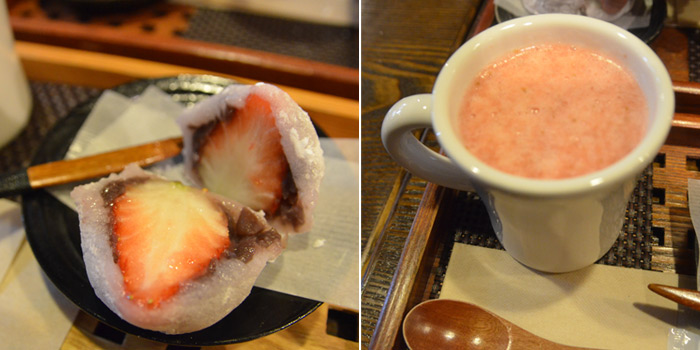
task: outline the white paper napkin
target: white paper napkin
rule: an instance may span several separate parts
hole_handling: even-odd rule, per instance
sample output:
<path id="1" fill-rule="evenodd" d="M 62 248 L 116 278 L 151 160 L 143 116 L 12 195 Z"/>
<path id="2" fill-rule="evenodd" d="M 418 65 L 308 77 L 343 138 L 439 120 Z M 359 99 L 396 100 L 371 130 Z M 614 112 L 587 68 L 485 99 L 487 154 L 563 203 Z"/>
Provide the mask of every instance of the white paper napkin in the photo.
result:
<path id="1" fill-rule="evenodd" d="M 165 93 L 157 87 L 150 86 L 137 98 L 131 99 L 108 89 L 101 95 L 87 119 L 77 134 L 66 155 L 66 159 L 72 159 L 137 145 L 156 140 L 180 136 L 181 132 L 174 118 L 184 110 L 184 106 L 174 101 Z"/>
<path id="2" fill-rule="evenodd" d="M 311 232 L 290 237 L 287 248 L 277 260 L 266 267 L 256 282 L 257 286 L 331 303 L 358 310 L 359 242 L 358 236 L 359 208 L 359 162 L 345 159 L 343 153 L 358 149 L 357 139 L 332 139 L 322 138 L 321 142 L 326 168 L 326 175 L 321 184 L 318 203 L 314 215 L 315 221 Z"/>
<path id="3" fill-rule="evenodd" d="M 0 281 L 2 281 L 16 254 L 20 245 L 24 238 L 24 233 L 20 206 L 16 203 L 6 199 L 0 199 Z"/>
<path id="4" fill-rule="evenodd" d="M 683 326 L 689 318 L 679 313 L 677 304 L 648 290 L 648 284 L 653 283 L 686 287 L 694 284 L 693 277 L 659 272 L 595 264 L 575 272 L 559 274 L 539 273 L 518 263 L 504 251 L 456 243 L 448 267 L 440 298 L 464 300 L 485 308 L 527 330 L 549 340 L 572 346 L 612 349 L 665 349 L 670 328 Z"/>
<path id="5" fill-rule="evenodd" d="M 318 203 L 314 213 L 314 225 L 310 233 L 290 237 L 287 248 L 275 262 L 269 264 L 256 282 L 257 286 L 289 294 L 331 303 L 355 310 L 359 309 L 358 291 L 359 281 L 359 240 L 358 236 L 359 226 L 359 143 L 357 139 L 339 139 L 321 138 L 321 144 L 326 164 L 325 176 L 321 184 Z M 109 90 L 101 96 L 71 145 L 66 158 L 76 158 L 180 135 L 180 130 L 174 120 L 184 108 L 157 87 L 150 87 L 137 99 L 129 99 Z M 149 170 L 171 179 L 188 183 L 179 158 L 153 165 Z M 76 209 L 69 195 L 75 184 L 51 188 L 50 192 L 70 208 Z"/>
<path id="6" fill-rule="evenodd" d="M 59 349 L 79 310 L 58 291 L 44 275 L 33 255 L 31 249 L 24 239 L 24 233 L 19 205 L 0 198 L 0 273 L 0 349 Z"/>

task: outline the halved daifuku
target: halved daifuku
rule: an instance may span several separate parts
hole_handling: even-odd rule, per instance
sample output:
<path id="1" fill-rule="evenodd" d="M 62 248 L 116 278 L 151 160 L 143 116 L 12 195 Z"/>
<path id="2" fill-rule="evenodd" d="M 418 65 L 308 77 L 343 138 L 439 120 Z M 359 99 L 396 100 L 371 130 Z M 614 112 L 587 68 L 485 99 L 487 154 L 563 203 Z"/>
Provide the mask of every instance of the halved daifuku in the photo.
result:
<path id="1" fill-rule="evenodd" d="M 218 94 L 196 105 L 177 119 L 183 132 L 186 175 L 196 184 L 255 209 L 264 211 L 269 222 L 281 232 L 288 233 L 308 232 L 312 224 L 312 212 L 317 200 L 319 187 L 324 171 L 323 155 L 317 134 L 307 114 L 284 92 L 272 85 L 260 83 L 253 85 L 231 85 Z"/>
<path id="2" fill-rule="evenodd" d="M 264 220 L 263 214 L 216 195 L 156 176 L 131 164 L 123 172 L 74 189 L 71 194 L 76 203 L 80 221 L 81 245 L 88 276 L 97 296 L 113 311 L 128 322 L 140 327 L 172 334 L 177 334 L 200 330 L 215 323 L 225 316 L 248 296 L 257 277 L 268 261 L 275 259 L 283 250 L 281 235 Z"/>

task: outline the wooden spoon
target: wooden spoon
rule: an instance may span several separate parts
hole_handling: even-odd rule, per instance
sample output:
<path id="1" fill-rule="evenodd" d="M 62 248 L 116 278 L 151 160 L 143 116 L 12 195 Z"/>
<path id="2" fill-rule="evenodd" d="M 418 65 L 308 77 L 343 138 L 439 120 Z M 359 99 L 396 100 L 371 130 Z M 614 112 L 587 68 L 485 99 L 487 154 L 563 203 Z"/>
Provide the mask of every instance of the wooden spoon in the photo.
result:
<path id="1" fill-rule="evenodd" d="M 649 284 L 648 287 L 650 290 L 662 296 L 681 304 L 696 310 L 700 311 L 700 291 L 696 290 L 674 287 L 665 285 L 653 284 Z"/>
<path id="2" fill-rule="evenodd" d="M 422 302 L 409 311 L 403 322 L 403 334 L 407 344 L 411 350 L 460 349 L 583 349 L 560 344 L 541 338 L 484 309 L 472 304 L 454 300 L 436 299 Z"/>

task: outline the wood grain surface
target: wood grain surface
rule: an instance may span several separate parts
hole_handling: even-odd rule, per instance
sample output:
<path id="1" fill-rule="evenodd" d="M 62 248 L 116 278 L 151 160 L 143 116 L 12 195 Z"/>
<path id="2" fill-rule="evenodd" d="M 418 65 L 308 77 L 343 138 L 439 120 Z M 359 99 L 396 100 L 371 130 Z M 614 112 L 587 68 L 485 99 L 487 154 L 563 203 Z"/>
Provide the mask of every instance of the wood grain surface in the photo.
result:
<path id="1" fill-rule="evenodd" d="M 326 330 L 329 310 L 334 308 L 324 303 L 315 311 L 300 321 L 286 329 L 270 335 L 250 341 L 241 343 L 200 348 L 194 347 L 193 349 L 223 350 L 246 349 L 270 350 L 285 349 L 336 350 L 348 350 L 357 349 L 357 343 L 327 334 Z M 98 320 L 80 311 L 62 346 L 60 350 L 81 350 L 85 349 L 116 350 L 130 349 L 155 350 L 182 349 L 187 347 L 173 346 L 126 334 L 120 345 L 96 334 L 96 328 L 105 326 L 99 324 Z"/>
<path id="2" fill-rule="evenodd" d="M 379 133 L 384 116 L 393 103 L 408 95 L 429 92 L 442 65 L 454 50 L 462 44 L 476 15 L 481 2 L 477 0 L 453 0 L 437 2 L 428 5 L 423 1 L 380 1 L 362 1 L 361 85 L 362 115 L 361 127 L 362 147 L 362 209 L 361 238 L 363 254 L 361 343 L 364 348 L 368 347 L 403 248 L 426 185 L 426 181 L 411 176 L 400 168 L 386 153 L 380 141 Z M 434 146 L 434 138 L 423 135 L 423 139 Z"/>
<path id="3" fill-rule="evenodd" d="M 688 38 L 687 31 L 681 28 L 665 27 L 660 33 L 658 37 L 650 43 L 650 47 L 654 50 L 664 63 L 668 70 L 672 80 L 677 81 L 689 81 L 688 48 Z"/>
<path id="4" fill-rule="evenodd" d="M 407 344 L 413 349 L 428 349 L 432 348 L 443 349 L 487 348 L 496 349 L 582 350 L 583 348 L 567 346 L 544 339 L 491 312 L 473 304 L 455 300 L 446 300 L 433 300 L 423 303 L 412 309 L 406 319 L 403 329 Z M 460 346 L 468 343 L 473 346 Z"/>
<path id="5" fill-rule="evenodd" d="M 254 83 L 258 81 L 244 76 L 234 76 L 219 72 L 128 57 L 22 41 L 17 41 L 15 46 L 29 80 L 63 83 L 102 88 L 109 88 L 139 79 L 166 77 L 182 74 L 212 74 L 230 78 L 242 83 Z M 307 90 L 292 86 L 278 85 L 293 98 L 328 135 L 334 137 L 359 137 L 359 104 L 357 100 Z"/>
<path id="6" fill-rule="evenodd" d="M 37 0 L 13 0 L 9 6 L 10 20 L 16 39 L 21 40 L 132 57 L 220 72 L 225 74 L 246 76 L 253 79 L 285 85 L 292 85 L 309 90 L 356 99 L 359 93 L 359 70 L 351 68 L 257 50 L 187 39 L 177 35 L 187 28 L 187 18 L 197 9 L 186 6 L 162 2 L 128 14 L 113 14 L 90 17 L 90 21 L 82 20 L 79 16 L 62 15 L 58 9 L 54 14 Z"/>

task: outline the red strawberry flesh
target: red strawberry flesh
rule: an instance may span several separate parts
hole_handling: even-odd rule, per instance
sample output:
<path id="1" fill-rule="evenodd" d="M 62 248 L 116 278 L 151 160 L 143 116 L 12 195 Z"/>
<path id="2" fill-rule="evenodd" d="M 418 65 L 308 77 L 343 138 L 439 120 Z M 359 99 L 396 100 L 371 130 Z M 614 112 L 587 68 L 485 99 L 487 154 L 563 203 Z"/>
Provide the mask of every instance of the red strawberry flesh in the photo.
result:
<path id="1" fill-rule="evenodd" d="M 213 259 L 217 259 L 229 246 L 228 218 L 225 213 L 200 191 L 175 182 L 153 180 L 144 182 L 125 185 L 122 193 L 111 202 L 113 213 L 113 232 L 116 238 L 115 248 L 117 263 L 124 277 L 126 297 L 141 305 L 154 308 L 177 292 L 182 282 L 204 275 Z"/>

